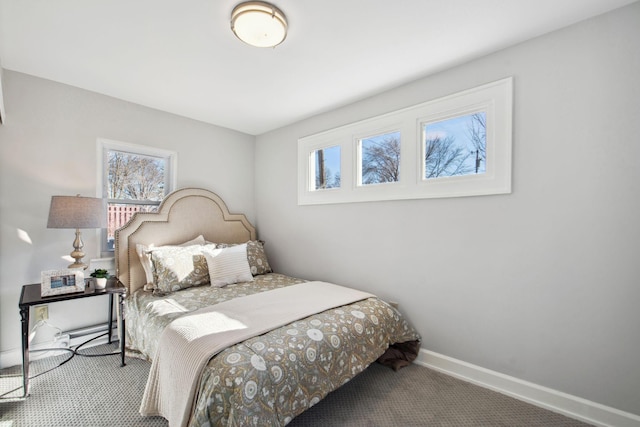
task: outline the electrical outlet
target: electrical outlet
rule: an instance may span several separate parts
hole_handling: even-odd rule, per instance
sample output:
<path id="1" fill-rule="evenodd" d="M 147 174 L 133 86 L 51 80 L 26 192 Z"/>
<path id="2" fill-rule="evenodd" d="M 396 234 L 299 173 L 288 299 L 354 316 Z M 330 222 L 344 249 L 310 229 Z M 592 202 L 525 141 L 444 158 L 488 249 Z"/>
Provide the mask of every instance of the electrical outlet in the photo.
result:
<path id="1" fill-rule="evenodd" d="M 43 305 L 35 307 L 35 320 L 37 321 L 41 321 L 48 320 L 48 305 Z"/>

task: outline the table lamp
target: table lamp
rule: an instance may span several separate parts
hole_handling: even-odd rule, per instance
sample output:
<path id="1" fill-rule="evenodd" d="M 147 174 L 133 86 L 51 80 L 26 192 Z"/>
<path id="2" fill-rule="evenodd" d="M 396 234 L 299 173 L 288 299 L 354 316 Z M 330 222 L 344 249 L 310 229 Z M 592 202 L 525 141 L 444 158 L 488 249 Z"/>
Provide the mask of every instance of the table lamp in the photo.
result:
<path id="1" fill-rule="evenodd" d="M 74 249 L 71 253 L 71 257 L 76 261 L 67 267 L 71 268 L 80 268 L 85 269 L 89 266 L 81 261 L 85 255 L 82 251 L 84 244 L 81 237 L 80 229 L 103 228 L 107 227 L 105 200 L 100 198 L 82 197 L 79 195 L 75 196 L 52 196 L 47 226 L 47 228 L 61 228 L 76 229 L 73 245 Z"/>

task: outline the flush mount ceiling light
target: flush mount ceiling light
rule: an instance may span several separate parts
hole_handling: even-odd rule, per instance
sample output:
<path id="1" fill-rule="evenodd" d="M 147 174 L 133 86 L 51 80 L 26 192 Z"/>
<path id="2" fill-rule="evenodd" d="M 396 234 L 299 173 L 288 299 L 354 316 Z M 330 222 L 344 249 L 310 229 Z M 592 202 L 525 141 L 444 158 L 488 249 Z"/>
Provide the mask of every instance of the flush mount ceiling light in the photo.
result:
<path id="1" fill-rule="evenodd" d="M 276 7 L 270 3 L 258 1 L 251 1 L 238 4 L 233 10 L 231 16 L 231 28 L 235 35 L 242 41 L 250 45 L 258 47 L 274 47 L 280 44 L 286 38 L 287 32 L 287 22 L 283 13 Z"/>

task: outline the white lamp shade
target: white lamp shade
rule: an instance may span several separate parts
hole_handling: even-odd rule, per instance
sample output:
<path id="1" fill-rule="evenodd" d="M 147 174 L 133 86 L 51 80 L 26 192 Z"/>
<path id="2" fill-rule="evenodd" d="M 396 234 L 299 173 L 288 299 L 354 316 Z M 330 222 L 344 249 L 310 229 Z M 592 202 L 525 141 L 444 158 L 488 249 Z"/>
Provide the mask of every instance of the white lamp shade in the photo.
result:
<path id="1" fill-rule="evenodd" d="M 236 6 L 232 12 L 231 19 L 231 29 L 238 38 L 247 44 L 258 47 L 274 47 L 282 42 L 286 38 L 287 32 L 287 22 L 283 13 L 277 8 L 269 3 L 256 1 L 242 3 Z"/>

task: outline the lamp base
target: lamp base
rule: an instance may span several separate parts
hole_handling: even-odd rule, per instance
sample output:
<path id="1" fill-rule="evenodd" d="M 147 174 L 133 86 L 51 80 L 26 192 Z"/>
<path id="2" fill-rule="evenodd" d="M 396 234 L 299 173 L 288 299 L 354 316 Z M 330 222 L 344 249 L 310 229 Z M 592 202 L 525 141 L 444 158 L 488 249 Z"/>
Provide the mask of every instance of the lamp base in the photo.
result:
<path id="1" fill-rule="evenodd" d="M 74 268 L 78 268 L 87 269 L 88 265 L 80 261 L 85 255 L 82 249 L 84 245 L 81 237 L 81 233 L 79 229 L 76 229 L 75 235 L 75 239 L 73 243 L 74 249 L 70 254 L 71 258 L 75 259 L 76 261 L 67 267 L 71 269 Z"/>
<path id="2" fill-rule="evenodd" d="M 87 269 L 88 267 L 88 265 L 84 263 L 80 262 L 74 262 L 67 267 L 70 269 Z"/>

